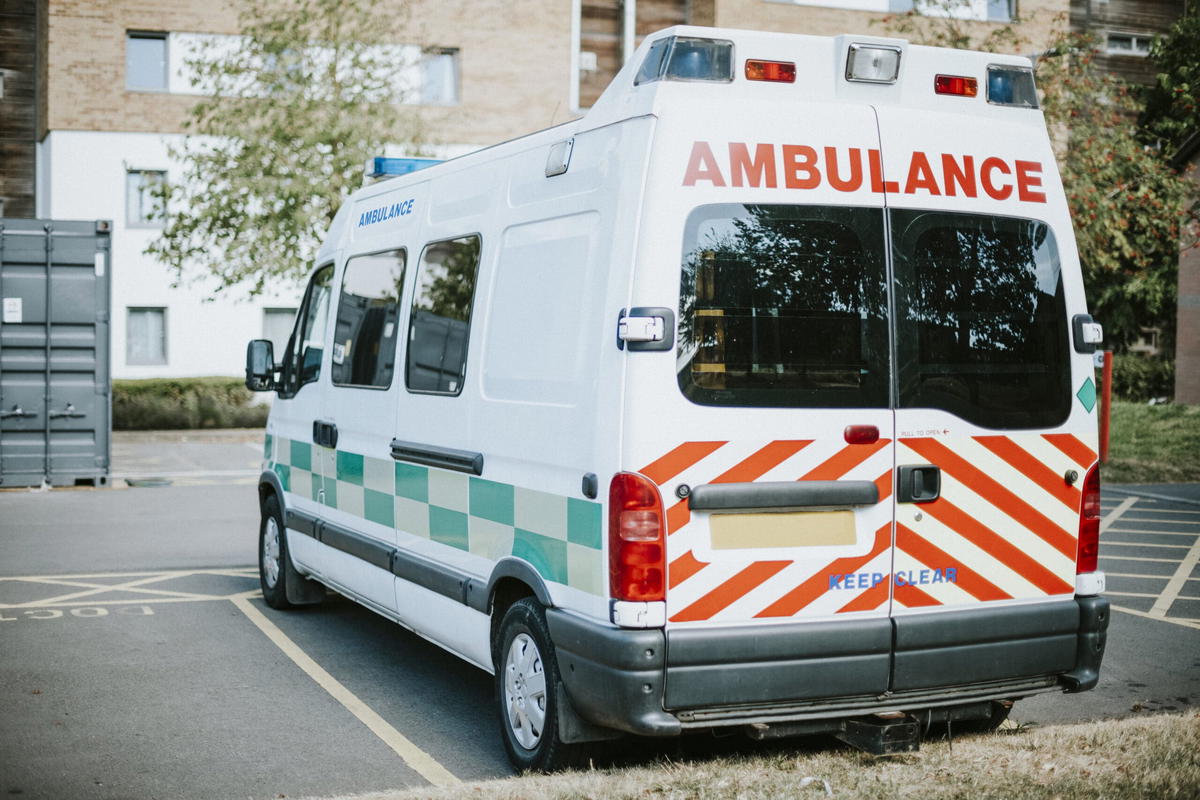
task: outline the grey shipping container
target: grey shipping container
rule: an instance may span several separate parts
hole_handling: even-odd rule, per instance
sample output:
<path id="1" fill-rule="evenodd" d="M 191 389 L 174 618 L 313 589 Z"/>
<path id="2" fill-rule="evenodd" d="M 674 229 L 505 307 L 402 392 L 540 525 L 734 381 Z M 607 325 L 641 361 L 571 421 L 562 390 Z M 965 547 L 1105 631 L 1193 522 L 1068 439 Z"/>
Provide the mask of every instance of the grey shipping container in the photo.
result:
<path id="1" fill-rule="evenodd" d="M 0 486 L 74 485 L 83 483 L 104 486 L 109 481 L 111 440 L 110 328 L 111 224 L 107 221 L 0 220 Z"/>

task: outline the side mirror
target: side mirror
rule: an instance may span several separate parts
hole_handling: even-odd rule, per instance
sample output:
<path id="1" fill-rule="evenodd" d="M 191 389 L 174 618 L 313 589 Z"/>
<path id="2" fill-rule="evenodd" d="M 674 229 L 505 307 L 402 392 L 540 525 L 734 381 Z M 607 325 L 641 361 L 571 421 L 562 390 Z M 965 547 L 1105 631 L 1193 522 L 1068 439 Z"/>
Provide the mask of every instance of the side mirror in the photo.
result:
<path id="1" fill-rule="evenodd" d="M 269 391 L 275 388 L 275 367 L 272 341 L 260 339 L 249 341 L 246 353 L 245 386 L 252 391 Z"/>

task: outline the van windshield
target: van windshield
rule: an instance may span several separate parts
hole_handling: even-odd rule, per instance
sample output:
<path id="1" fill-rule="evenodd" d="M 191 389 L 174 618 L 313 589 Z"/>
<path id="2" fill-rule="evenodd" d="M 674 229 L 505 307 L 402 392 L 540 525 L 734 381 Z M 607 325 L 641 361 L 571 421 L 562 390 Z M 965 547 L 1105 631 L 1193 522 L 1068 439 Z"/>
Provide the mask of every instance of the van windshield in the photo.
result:
<path id="1" fill-rule="evenodd" d="M 900 408 L 940 408 L 978 425 L 995 428 L 1051 427 L 1062 422 L 1070 411 L 1069 347 L 1060 263 L 1052 231 L 1042 222 L 974 214 L 897 210 L 889 211 L 895 312 L 889 312 L 884 209 L 776 205 L 714 204 L 695 209 L 685 224 L 677 365 L 679 387 L 691 401 L 706 405 L 767 407 L 888 408 L 896 396 Z M 897 389 L 892 393 L 888 332 L 889 319 L 896 319 Z"/>
<path id="2" fill-rule="evenodd" d="M 683 393 L 697 403 L 713 405 L 805 407 L 886 407 L 888 403 L 888 345 L 883 212 L 879 209 L 776 205 L 717 204 L 701 207 L 692 213 L 686 225 L 681 292 L 678 377 Z"/>

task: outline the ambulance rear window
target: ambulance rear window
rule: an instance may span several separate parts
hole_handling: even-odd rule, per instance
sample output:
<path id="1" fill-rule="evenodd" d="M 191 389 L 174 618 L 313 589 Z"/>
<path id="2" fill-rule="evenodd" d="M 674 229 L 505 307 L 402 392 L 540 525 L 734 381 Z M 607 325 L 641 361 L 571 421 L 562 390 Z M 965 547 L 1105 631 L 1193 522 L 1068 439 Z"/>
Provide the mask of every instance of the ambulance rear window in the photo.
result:
<path id="1" fill-rule="evenodd" d="M 1003 429 L 1052 427 L 1066 420 L 1071 402 L 1068 334 L 1060 264 L 1055 239 L 1048 226 L 1038 221 L 982 215 L 896 210 L 891 215 L 897 308 L 897 352 L 899 368 L 899 406 L 903 408 L 939 408 L 983 427 Z"/>
<path id="2" fill-rule="evenodd" d="M 691 213 L 685 229 L 679 320 L 678 379 L 682 391 L 690 400 L 704 405 L 784 407 L 887 407 L 889 403 L 883 210 L 878 209 L 783 205 L 714 204 L 700 207 Z"/>

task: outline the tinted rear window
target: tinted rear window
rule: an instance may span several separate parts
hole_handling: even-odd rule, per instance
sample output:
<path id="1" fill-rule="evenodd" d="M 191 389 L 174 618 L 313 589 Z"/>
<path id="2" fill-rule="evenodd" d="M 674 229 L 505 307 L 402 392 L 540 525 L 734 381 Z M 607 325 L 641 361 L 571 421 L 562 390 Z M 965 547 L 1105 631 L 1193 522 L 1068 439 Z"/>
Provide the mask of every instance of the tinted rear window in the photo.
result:
<path id="1" fill-rule="evenodd" d="M 1051 427 L 1065 421 L 1071 407 L 1069 349 L 1061 267 L 1053 232 L 1042 222 L 993 216 L 893 210 L 891 218 L 896 289 L 900 408 L 942 408 L 972 423 L 991 428 Z"/>
<path id="2" fill-rule="evenodd" d="M 875 209 L 782 205 L 719 204 L 700 207 L 689 216 L 685 231 L 682 269 L 677 377 L 683 393 L 695 402 L 708 405 L 795 407 L 887 407 L 889 394 L 883 211 Z"/>

